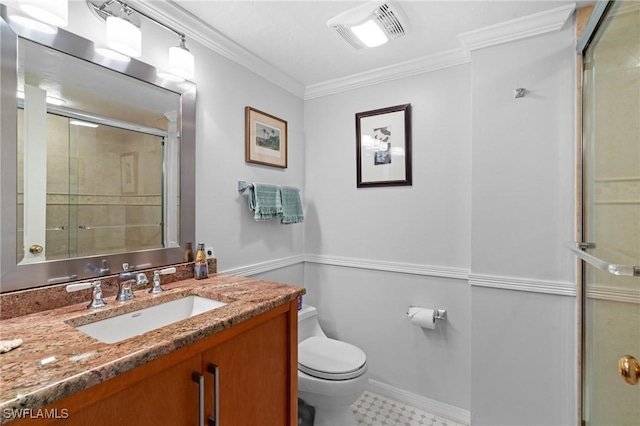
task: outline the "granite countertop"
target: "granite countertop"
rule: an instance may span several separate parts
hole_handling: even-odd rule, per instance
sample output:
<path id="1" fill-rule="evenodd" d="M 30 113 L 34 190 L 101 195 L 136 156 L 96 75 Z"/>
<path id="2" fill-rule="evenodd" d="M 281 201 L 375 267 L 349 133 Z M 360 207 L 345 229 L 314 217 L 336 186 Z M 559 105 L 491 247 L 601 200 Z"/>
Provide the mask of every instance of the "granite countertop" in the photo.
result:
<path id="1" fill-rule="evenodd" d="M 189 279 L 162 286 L 165 291 L 158 295 L 150 295 L 146 289 L 135 291 L 136 298 L 127 302 L 118 302 L 110 297 L 105 299 L 109 305 L 96 309 L 87 309 L 86 302 L 8 319 L 0 321 L 0 340 L 22 339 L 23 343 L 17 348 L 0 355 L 0 413 L 13 409 L 28 408 L 37 409 L 172 352 L 234 325 L 295 299 L 305 291 L 302 287 L 221 274 L 214 274 L 203 280 Z M 147 307 L 187 295 L 197 295 L 225 302 L 227 305 L 159 329 L 112 344 L 103 343 L 75 329 L 76 326 Z"/>

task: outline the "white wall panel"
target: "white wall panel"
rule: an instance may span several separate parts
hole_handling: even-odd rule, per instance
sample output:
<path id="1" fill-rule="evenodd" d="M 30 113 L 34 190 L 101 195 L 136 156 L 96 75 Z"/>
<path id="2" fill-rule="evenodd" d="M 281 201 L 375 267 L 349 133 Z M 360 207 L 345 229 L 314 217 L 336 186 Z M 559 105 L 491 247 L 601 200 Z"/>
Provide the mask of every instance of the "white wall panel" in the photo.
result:
<path id="1" fill-rule="evenodd" d="M 554 282 L 558 294 L 571 294 L 570 288 L 575 281 L 575 260 L 562 243 L 573 240 L 575 231 L 574 185 L 575 165 L 575 58 L 573 27 L 569 25 L 558 32 L 472 52 L 473 123 L 471 259 L 471 277 L 513 277 L 515 281 L 531 282 L 532 292 Z M 575 297 L 555 296 L 531 292 L 507 291 L 472 286 L 471 418 L 473 425 L 574 425 L 576 416 L 576 338 Z M 525 98 L 514 99 L 514 89 L 520 87 L 526 88 Z M 487 281 L 509 281 L 501 278 Z"/>
<path id="2" fill-rule="evenodd" d="M 320 324 L 329 336 L 352 343 L 364 350 L 367 355 L 371 379 L 464 409 L 469 409 L 470 371 L 470 312 L 469 287 L 466 280 L 439 278 L 306 263 L 305 268 L 305 280 L 307 292 L 303 300 L 307 303 L 318 307 Z M 446 309 L 449 317 L 447 321 L 436 325 L 435 329 L 431 330 L 412 325 L 406 313 L 411 304 L 429 308 Z"/>

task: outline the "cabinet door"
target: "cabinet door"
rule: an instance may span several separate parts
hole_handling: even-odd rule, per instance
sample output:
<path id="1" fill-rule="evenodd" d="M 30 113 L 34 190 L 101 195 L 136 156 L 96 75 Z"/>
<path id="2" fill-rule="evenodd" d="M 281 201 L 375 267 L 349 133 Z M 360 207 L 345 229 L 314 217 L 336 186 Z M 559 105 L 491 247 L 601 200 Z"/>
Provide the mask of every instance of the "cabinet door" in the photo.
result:
<path id="1" fill-rule="evenodd" d="M 215 426 L 251 426 L 262 425 L 277 426 L 290 424 L 289 415 L 289 367 L 288 324 L 286 315 L 280 315 L 220 343 L 203 353 L 203 371 L 205 371 L 205 404 L 207 416 L 215 417 L 214 402 L 215 395 L 213 375 L 209 372 L 211 364 L 218 367 L 218 404 L 217 408 L 219 423 Z"/>
<path id="2" fill-rule="evenodd" d="M 65 425 L 94 426 L 168 425 L 198 425 L 199 419 L 199 384 L 192 380 L 192 373 L 201 371 L 201 358 L 198 354 L 161 371 L 157 372 L 130 386 L 97 401 L 79 410 L 69 409 L 68 418 L 60 422 Z M 99 387 L 112 386 L 108 381 L 96 386 L 95 390 L 91 388 L 87 390 L 102 392 Z M 139 374 L 135 369 L 121 376 Z M 64 400 L 60 406 L 64 408 Z"/>

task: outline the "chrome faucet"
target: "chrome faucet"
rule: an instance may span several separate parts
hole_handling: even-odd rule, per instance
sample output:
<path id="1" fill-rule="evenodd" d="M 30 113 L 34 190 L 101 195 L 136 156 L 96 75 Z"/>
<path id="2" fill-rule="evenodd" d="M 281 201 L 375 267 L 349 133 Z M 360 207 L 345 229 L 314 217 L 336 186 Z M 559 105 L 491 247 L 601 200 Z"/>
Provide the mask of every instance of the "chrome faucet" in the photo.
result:
<path id="1" fill-rule="evenodd" d="M 118 294 L 116 298 L 117 301 L 126 301 L 134 299 L 134 294 L 131 288 L 133 284 L 140 285 L 144 285 L 149 282 L 145 274 L 141 273 L 136 274 L 130 271 L 129 270 L 129 264 L 124 262 L 123 267 L 123 272 L 118 275 L 118 282 L 119 286 L 118 290 Z"/>

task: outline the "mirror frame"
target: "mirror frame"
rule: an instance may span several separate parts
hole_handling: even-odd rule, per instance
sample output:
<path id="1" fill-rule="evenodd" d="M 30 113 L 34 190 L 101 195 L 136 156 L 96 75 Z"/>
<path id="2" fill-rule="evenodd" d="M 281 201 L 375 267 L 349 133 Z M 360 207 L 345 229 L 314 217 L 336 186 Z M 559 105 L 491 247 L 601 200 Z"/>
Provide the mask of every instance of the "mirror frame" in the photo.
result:
<path id="1" fill-rule="evenodd" d="M 184 247 L 186 242 L 195 242 L 195 183 L 196 85 L 192 81 L 172 82 L 161 79 L 154 67 L 132 58 L 127 62 L 118 62 L 96 54 L 93 42 L 77 35 L 59 28 L 55 34 L 39 33 L 11 23 L 7 6 L 0 3 L 0 99 L 0 210 L 0 234 L 2 238 L 0 250 L 0 293 L 4 293 L 73 281 L 90 279 L 97 276 L 85 269 L 88 263 L 99 266 L 105 258 L 110 264 L 110 271 L 102 276 L 111 275 L 122 271 L 122 264 L 127 263 L 134 269 L 150 269 L 184 262 Z M 23 38 L 94 64 L 176 93 L 180 96 L 181 127 L 180 131 L 180 168 L 179 247 L 168 248 L 48 261 L 18 266 L 16 249 L 17 233 L 17 163 L 17 49 L 19 37 Z"/>

